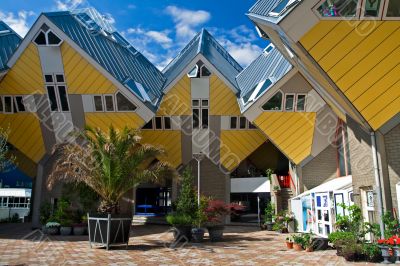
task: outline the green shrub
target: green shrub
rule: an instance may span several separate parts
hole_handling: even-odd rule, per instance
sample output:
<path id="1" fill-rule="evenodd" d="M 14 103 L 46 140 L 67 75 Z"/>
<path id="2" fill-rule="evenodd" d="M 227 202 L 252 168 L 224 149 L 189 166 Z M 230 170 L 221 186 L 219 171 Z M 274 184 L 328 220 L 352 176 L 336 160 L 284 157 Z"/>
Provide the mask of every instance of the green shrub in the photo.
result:
<path id="1" fill-rule="evenodd" d="M 364 243 L 362 246 L 362 253 L 368 261 L 370 261 L 374 262 L 379 260 L 381 255 L 381 251 L 377 243 Z"/>
<path id="2" fill-rule="evenodd" d="M 265 215 L 264 219 L 265 223 L 272 223 L 272 220 L 274 212 L 274 207 L 272 203 L 273 202 L 268 202 L 265 209 Z"/>
<path id="3" fill-rule="evenodd" d="M 193 187 L 193 182 L 194 178 L 193 177 L 191 168 L 187 167 L 184 171 L 182 177 L 181 183 L 181 187 L 176 203 L 176 212 L 180 215 L 188 216 L 195 220 L 198 209 L 197 202 L 197 197 L 195 191 Z"/>
<path id="4" fill-rule="evenodd" d="M 357 238 L 353 232 L 348 232 L 338 231 L 330 234 L 328 238 L 329 242 L 333 244 L 335 246 L 342 245 L 340 244 L 349 240 L 353 240 Z"/>
<path id="5" fill-rule="evenodd" d="M 191 225 L 193 222 L 193 218 L 187 215 L 174 214 L 170 214 L 168 215 L 167 215 L 166 219 L 168 223 L 174 226 L 187 225 Z"/>

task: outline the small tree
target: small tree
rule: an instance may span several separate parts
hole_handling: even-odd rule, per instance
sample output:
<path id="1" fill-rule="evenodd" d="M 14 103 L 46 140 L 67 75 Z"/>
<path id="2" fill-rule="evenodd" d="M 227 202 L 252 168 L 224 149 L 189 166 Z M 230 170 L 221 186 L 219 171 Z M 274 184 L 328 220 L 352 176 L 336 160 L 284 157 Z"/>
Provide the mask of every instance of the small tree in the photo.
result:
<path id="1" fill-rule="evenodd" d="M 11 130 L 7 129 L 0 128 L 0 172 L 4 172 L 10 170 L 10 169 L 15 163 L 16 157 L 10 154 L 9 155 L 10 149 L 10 147 L 8 143 L 8 139 L 10 131 Z"/>
<path id="2" fill-rule="evenodd" d="M 179 195 L 177 199 L 176 206 L 176 212 L 181 215 L 186 215 L 195 218 L 197 210 L 198 210 L 197 201 L 197 197 L 193 186 L 193 182 L 194 178 L 192 174 L 192 171 L 190 167 L 187 167 L 184 171 L 182 176 L 181 183 L 181 187 Z"/>

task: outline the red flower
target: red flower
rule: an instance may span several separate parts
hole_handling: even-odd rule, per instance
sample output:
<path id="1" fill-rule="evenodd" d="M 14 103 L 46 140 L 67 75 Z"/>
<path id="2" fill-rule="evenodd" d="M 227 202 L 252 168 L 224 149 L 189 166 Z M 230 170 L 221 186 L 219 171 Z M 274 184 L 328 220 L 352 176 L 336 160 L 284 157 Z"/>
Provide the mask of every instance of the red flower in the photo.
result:
<path id="1" fill-rule="evenodd" d="M 384 239 L 380 239 L 376 241 L 378 242 L 376 243 L 381 244 L 386 244 L 386 240 Z"/>

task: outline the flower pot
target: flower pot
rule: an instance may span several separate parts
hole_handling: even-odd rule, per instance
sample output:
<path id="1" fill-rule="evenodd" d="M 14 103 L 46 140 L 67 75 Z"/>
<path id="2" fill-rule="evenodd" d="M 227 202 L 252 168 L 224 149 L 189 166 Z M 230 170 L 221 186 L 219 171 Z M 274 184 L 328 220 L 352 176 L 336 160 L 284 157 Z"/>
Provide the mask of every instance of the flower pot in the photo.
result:
<path id="1" fill-rule="evenodd" d="M 50 235 L 57 235 L 59 232 L 59 228 L 57 227 L 46 227 L 46 233 Z"/>
<path id="2" fill-rule="evenodd" d="M 293 249 L 296 251 L 302 251 L 303 249 L 302 245 L 297 243 L 294 243 L 293 245 Z"/>
<path id="3" fill-rule="evenodd" d="M 204 238 L 205 230 L 202 228 L 194 228 L 191 230 L 192 236 L 192 241 L 198 243 L 202 242 Z"/>
<path id="4" fill-rule="evenodd" d="M 286 242 L 286 247 L 289 249 L 293 249 L 293 242 Z"/>
<path id="5" fill-rule="evenodd" d="M 173 229 L 174 241 L 177 242 L 186 242 L 191 241 L 192 235 L 192 226 L 188 225 L 175 225 Z"/>
<path id="6" fill-rule="evenodd" d="M 400 250 L 398 246 L 394 246 L 393 249 L 393 251 L 395 259 L 395 263 L 399 264 L 400 262 Z"/>
<path id="7" fill-rule="evenodd" d="M 381 253 L 384 260 L 383 262 L 384 264 L 388 264 L 391 262 L 389 261 L 390 255 L 390 248 L 388 246 L 380 245 L 379 248 L 381 249 Z"/>
<path id="8" fill-rule="evenodd" d="M 273 231 L 273 227 L 274 223 L 270 222 L 271 223 L 265 223 L 266 229 L 268 231 Z"/>
<path id="9" fill-rule="evenodd" d="M 308 252 L 313 252 L 313 247 L 306 247 L 305 251 Z"/>
<path id="10" fill-rule="evenodd" d="M 132 222 L 132 215 L 99 214 L 94 214 L 92 215 L 88 215 L 88 230 L 90 246 L 93 244 L 99 245 L 104 247 L 108 250 L 111 245 L 124 245 L 128 246 L 129 239 L 129 235 Z"/>
<path id="11" fill-rule="evenodd" d="M 209 233 L 210 240 L 213 242 L 221 241 L 223 237 L 224 226 L 212 226 L 214 227 L 209 227 L 207 228 Z"/>
<path id="12" fill-rule="evenodd" d="M 72 231 L 72 227 L 70 226 L 61 226 L 60 229 L 60 234 L 64 236 L 67 235 L 71 235 Z"/>
<path id="13" fill-rule="evenodd" d="M 87 227 L 85 226 L 74 226 L 73 229 L 73 234 L 76 235 L 84 235 L 86 230 L 87 230 Z"/>

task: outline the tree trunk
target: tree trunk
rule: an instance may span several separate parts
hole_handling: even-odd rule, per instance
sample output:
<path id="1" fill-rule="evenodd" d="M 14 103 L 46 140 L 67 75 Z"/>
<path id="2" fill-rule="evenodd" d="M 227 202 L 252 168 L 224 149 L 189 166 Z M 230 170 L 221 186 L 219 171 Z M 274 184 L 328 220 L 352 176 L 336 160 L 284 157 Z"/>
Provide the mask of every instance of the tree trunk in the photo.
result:
<path id="1" fill-rule="evenodd" d="M 118 202 L 110 202 L 106 200 L 101 200 L 100 204 L 98 208 L 98 211 L 101 213 L 114 214 L 118 214 L 119 212 L 119 207 Z"/>

